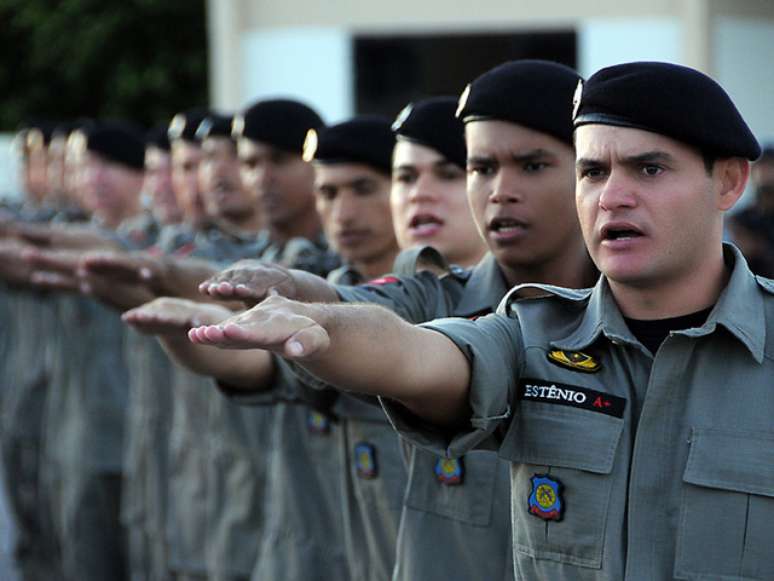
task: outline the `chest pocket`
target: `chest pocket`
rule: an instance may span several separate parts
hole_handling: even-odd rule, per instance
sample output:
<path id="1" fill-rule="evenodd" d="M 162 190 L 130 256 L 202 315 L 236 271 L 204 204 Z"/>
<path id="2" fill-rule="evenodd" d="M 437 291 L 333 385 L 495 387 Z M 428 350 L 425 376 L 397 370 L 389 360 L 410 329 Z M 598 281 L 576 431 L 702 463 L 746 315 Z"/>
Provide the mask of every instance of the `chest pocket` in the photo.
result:
<path id="1" fill-rule="evenodd" d="M 774 552 L 771 544 L 774 537 L 774 434 L 731 432 L 693 428 L 690 451 L 683 478 L 683 496 L 680 515 L 675 577 L 679 579 L 725 579 L 739 581 L 767 579 L 774 579 Z"/>
<path id="2" fill-rule="evenodd" d="M 439 457 L 428 452 L 414 448 L 409 468 L 409 479 L 406 492 L 405 503 L 407 507 L 438 515 L 456 521 L 483 527 L 491 526 L 494 511 L 499 514 L 507 510 L 507 471 L 495 453 L 487 451 L 471 451 L 463 457 L 463 476 L 460 484 L 450 485 L 439 482 L 436 472 Z M 502 501 L 503 506 L 496 507 L 498 499 Z"/>
<path id="3" fill-rule="evenodd" d="M 602 564 L 602 554 L 613 479 L 612 470 L 624 420 L 600 413 L 556 405 L 522 401 L 500 449 L 500 456 L 511 462 L 511 482 L 514 556 L 548 560 L 579 566 L 600 569 Z M 530 513 L 530 503 L 535 504 L 533 492 L 543 474 L 552 482 L 559 483 L 559 520 L 545 520 Z"/>

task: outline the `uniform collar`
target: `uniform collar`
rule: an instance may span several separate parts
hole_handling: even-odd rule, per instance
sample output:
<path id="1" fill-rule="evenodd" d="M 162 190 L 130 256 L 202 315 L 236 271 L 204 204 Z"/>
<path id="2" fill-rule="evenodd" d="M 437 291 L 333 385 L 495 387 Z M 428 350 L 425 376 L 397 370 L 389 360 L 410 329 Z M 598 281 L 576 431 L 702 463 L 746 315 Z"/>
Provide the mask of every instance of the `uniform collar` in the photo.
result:
<path id="1" fill-rule="evenodd" d="M 504 277 L 492 253 L 487 253 L 481 261 L 474 267 L 466 284 L 461 298 L 455 309 L 455 316 L 470 316 L 483 313 L 493 312 L 508 290 Z"/>
<path id="2" fill-rule="evenodd" d="M 704 325 L 699 328 L 678 332 L 687 336 L 696 337 L 711 334 L 719 324 L 724 327 L 746 347 L 757 362 L 761 363 L 763 359 L 766 335 L 763 299 L 755 277 L 749 269 L 740 251 L 732 245 L 724 243 L 724 257 L 728 265 L 732 267 L 731 277 Z M 603 334 L 613 343 L 625 343 L 640 347 L 639 343 L 630 332 L 616 303 L 605 277 L 601 276 L 591 294 L 581 324 L 566 337 L 551 343 L 556 348 L 568 350 L 581 350 L 590 346 Z"/>
<path id="3" fill-rule="evenodd" d="M 731 277 L 704 325 L 699 328 L 683 332 L 684 335 L 697 337 L 713 333 L 718 325 L 725 327 L 731 334 L 744 344 L 758 363 L 763 361 L 766 337 L 766 324 L 763 296 L 755 276 L 750 270 L 741 252 L 732 244 L 724 244 L 724 257 L 727 265 L 732 266 Z"/>

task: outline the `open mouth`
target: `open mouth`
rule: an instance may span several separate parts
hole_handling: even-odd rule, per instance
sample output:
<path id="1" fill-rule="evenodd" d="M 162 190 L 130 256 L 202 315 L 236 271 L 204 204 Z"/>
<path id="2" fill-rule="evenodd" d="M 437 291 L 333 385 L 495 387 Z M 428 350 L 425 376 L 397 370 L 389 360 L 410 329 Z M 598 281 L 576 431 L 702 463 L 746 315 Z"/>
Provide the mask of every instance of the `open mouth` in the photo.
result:
<path id="1" fill-rule="evenodd" d="M 435 234 L 444 224 L 443 220 L 431 214 L 420 214 L 413 216 L 409 223 L 409 228 L 413 234 L 419 236 Z"/>
<path id="2" fill-rule="evenodd" d="M 509 235 L 519 233 L 527 229 L 528 225 L 518 219 L 502 217 L 503 218 L 495 218 L 489 222 L 489 230 L 495 234 L 504 235 Z"/>
<path id="3" fill-rule="evenodd" d="M 642 231 L 630 224 L 610 224 L 603 227 L 601 233 L 603 241 L 620 241 L 629 240 L 641 237 L 644 235 Z"/>

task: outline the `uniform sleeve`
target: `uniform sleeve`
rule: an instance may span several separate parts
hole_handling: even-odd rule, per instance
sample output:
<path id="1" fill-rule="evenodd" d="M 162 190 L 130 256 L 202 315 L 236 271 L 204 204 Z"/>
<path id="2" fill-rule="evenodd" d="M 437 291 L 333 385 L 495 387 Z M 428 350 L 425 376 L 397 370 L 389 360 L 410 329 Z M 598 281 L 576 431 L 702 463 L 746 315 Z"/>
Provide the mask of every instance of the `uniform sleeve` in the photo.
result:
<path id="1" fill-rule="evenodd" d="M 336 290 L 342 302 L 355 303 L 371 303 L 378 304 L 393 311 L 408 322 L 419 323 L 451 315 L 453 307 L 462 291 L 462 286 L 450 277 L 440 278 L 430 272 L 421 272 L 414 276 L 402 278 L 386 277 L 375 283 L 356 286 L 336 286 Z"/>
<path id="2" fill-rule="evenodd" d="M 383 399 L 382 404 L 390 420 L 401 435 L 411 442 L 434 453 L 451 457 L 458 457 L 473 449 L 485 449 L 496 450 L 499 446 L 499 433 L 503 433 L 507 423 L 510 419 L 516 399 L 516 387 L 524 360 L 522 339 L 518 320 L 499 315 L 490 315 L 474 321 L 456 318 L 433 321 L 422 326 L 445 335 L 459 348 L 469 362 L 471 373 L 469 401 L 472 412 L 468 426 L 455 433 L 442 430 L 423 421 L 398 403 Z"/>
<path id="3" fill-rule="evenodd" d="M 332 406 L 338 393 L 321 385 L 314 388 L 300 379 L 292 368 L 289 362 L 279 357 L 274 357 L 275 371 L 271 387 L 252 391 L 234 387 L 220 381 L 216 381 L 219 391 L 238 405 L 253 406 L 260 406 L 273 405 L 280 402 L 302 402 L 315 409 L 326 412 Z"/>

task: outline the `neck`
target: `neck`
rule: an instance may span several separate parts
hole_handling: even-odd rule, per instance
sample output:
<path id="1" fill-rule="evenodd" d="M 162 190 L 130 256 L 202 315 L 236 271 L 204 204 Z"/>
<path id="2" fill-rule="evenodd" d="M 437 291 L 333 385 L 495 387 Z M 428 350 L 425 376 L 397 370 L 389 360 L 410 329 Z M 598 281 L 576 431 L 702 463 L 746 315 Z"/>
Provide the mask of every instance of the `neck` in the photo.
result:
<path id="1" fill-rule="evenodd" d="M 698 312 L 714 305 L 730 277 L 730 271 L 725 267 L 721 248 L 718 253 L 700 267 L 682 271 L 679 277 L 671 277 L 655 284 L 651 282 L 641 285 L 627 284 L 609 280 L 610 288 L 621 311 L 628 318 L 642 320 L 651 320 L 671 318 Z"/>
<path id="2" fill-rule="evenodd" d="M 546 261 L 531 265 L 509 265 L 499 264 L 509 286 L 513 286 L 528 282 L 548 284 L 569 288 L 586 288 L 594 285 L 598 275 L 583 245 L 580 245 L 577 251 L 566 253 L 550 261 Z"/>
<path id="3" fill-rule="evenodd" d="M 372 260 L 358 261 L 354 261 L 350 264 L 355 270 L 368 280 L 374 279 L 384 275 L 392 271 L 393 265 L 398 252 L 397 249 L 390 252 L 382 254 L 378 257 Z"/>
<path id="4" fill-rule="evenodd" d="M 320 235 L 321 229 L 321 224 L 316 210 L 312 207 L 311 211 L 296 217 L 283 224 L 269 224 L 268 227 L 269 236 L 272 242 L 283 244 L 293 238 L 304 238 L 310 240 L 314 240 Z"/>
<path id="5" fill-rule="evenodd" d="M 226 218 L 225 221 L 232 225 L 234 228 L 247 233 L 258 233 L 262 228 L 262 221 L 259 213 L 255 212 L 254 213 L 233 218 Z"/>

